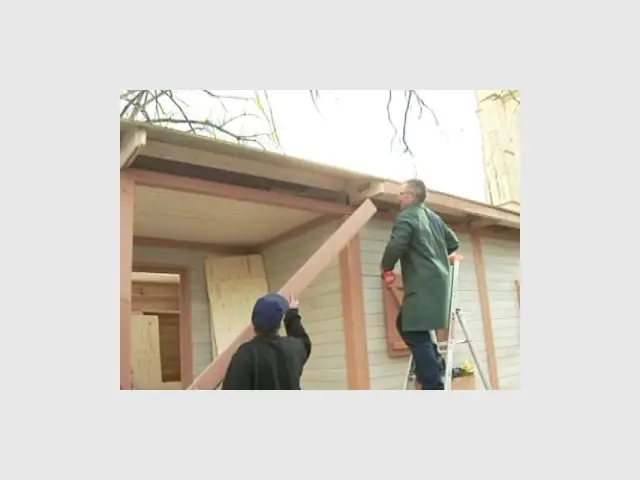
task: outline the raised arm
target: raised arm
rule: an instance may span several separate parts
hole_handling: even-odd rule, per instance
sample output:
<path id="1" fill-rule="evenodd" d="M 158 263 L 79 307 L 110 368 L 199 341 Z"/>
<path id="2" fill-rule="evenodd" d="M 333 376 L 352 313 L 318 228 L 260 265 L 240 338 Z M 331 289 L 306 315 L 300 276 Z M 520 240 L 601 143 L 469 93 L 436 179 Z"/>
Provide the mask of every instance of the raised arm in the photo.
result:
<path id="1" fill-rule="evenodd" d="M 289 308 L 286 313 L 284 320 L 285 328 L 287 336 L 300 339 L 304 346 L 306 353 L 306 357 L 305 362 L 309 358 L 311 351 L 311 341 L 307 333 L 302 324 L 301 319 L 297 305 L 293 308 Z"/>

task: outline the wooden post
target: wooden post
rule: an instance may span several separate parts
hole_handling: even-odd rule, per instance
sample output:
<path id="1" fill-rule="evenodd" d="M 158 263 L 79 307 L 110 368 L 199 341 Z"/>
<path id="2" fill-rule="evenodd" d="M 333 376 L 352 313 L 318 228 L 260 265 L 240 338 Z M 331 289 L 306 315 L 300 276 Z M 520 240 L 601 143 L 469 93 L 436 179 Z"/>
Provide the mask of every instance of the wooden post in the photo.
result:
<path id="1" fill-rule="evenodd" d="M 342 296 L 343 324 L 344 328 L 347 371 L 347 384 L 349 390 L 370 390 L 370 380 L 363 293 L 362 288 L 362 270 L 359 239 L 357 236 L 349 242 L 340 255 L 340 264 Z"/>
<path id="2" fill-rule="evenodd" d="M 284 295 L 291 294 L 296 297 L 313 282 L 313 281 L 326 267 L 347 245 L 358 233 L 363 226 L 373 217 L 377 210 L 372 201 L 366 200 L 348 218 L 318 249 L 305 263 L 285 284 L 279 291 Z M 220 353 L 210 365 L 206 367 L 190 386 L 188 390 L 209 389 L 214 389 L 223 379 L 232 356 L 240 345 L 254 337 L 253 327 L 249 324 L 224 351 Z"/>
<path id="3" fill-rule="evenodd" d="M 131 368 L 131 322 L 132 288 L 133 248 L 133 229 L 135 182 L 125 174 L 121 172 L 120 179 L 120 306 L 120 388 L 127 390 L 132 389 Z"/>
<path id="4" fill-rule="evenodd" d="M 475 266 L 480 302 L 487 361 L 489 372 L 491 388 L 495 390 L 499 389 L 499 378 L 498 373 L 494 338 L 490 308 L 490 302 L 486 278 L 482 245 L 480 236 L 476 233 L 471 232 L 471 240 L 473 248 Z"/>

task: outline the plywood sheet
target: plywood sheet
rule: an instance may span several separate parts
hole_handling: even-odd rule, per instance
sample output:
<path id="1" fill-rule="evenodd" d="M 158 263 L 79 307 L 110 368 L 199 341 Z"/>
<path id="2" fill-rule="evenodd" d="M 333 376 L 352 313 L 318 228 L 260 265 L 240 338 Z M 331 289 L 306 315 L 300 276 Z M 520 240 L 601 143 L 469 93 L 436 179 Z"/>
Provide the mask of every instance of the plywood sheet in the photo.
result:
<path id="1" fill-rule="evenodd" d="M 159 322 L 157 316 L 134 314 L 132 318 L 132 372 L 134 389 L 142 390 L 155 389 L 160 389 L 163 383 L 162 378 L 159 333 Z"/>
<path id="2" fill-rule="evenodd" d="M 263 261 L 260 255 L 224 257 L 219 258 L 207 257 L 205 261 L 205 267 L 211 315 L 212 348 L 215 357 L 229 346 L 250 320 L 253 306 L 257 298 L 267 293 L 268 289 Z"/>

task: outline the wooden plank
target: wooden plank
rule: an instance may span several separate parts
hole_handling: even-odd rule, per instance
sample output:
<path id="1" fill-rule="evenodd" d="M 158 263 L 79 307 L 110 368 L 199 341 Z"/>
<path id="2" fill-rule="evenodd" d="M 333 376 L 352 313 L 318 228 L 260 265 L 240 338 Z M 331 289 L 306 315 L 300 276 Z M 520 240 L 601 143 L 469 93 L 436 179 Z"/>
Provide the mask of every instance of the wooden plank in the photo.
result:
<path id="1" fill-rule="evenodd" d="M 172 312 L 179 313 L 179 298 L 154 297 L 134 296 L 132 298 L 132 308 L 134 311 L 151 312 Z"/>
<path id="2" fill-rule="evenodd" d="M 128 133 L 127 133 L 123 140 L 122 138 L 120 149 L 120 169 L 122 170 L 127 168 L 131 165 L 146 143 L 146 131 L 142 129 L 137 129 Z"/>
<path id="3" fill-rule="evenodd" d="M 349 390 L 370 390 L 369 362 L 368 356 L 366 324 L 364 310 L 364 303 L 362 283 L 362 270 L 360 252 L 360 244 L 358 235 L 347 244 L 340 254 L 340 265 L 342 296 L 344 335 L 346 351 L 347 377 L 347 382 Z"/>
<path id="4" fill-rule="evenodd" d="M 307 261 L 286 283 L 279 291 L 285 295 L 292 294 L 297 297 L 347 245 L 373 216 L 377 210 L 376 206 L 370 200 L 366 200 L 351 216 L 346 219 L 343 223 L 318 249 Z M 220 353 L 218 357 L 200 374 L 189 388 L 190 390 L 201 389 L 215 389 L 223 379 L 232 356 L 241 344 L 251 339 L 253 335 L 253 327 L 249 324 L 226 350 Z"/>
<path id="5" fill-rule="evenodd" d="M 135 182 L 129 177 L 121 173 L 120 180 L 120 389 L 131 389 L 131 327 L 132 283 L 133 247 L 133 227 Z"/>
<path id="6" fill-rule="evenodd" d="M 193 357 L 192 330 L 192 313 L 191 292 L 190 269 L 187 267 L 176 269 L 180 276 L 180 295 L 179 299 L 180 315 L 180 347 L 181 377 L 182 387 L 187 388 L 193 380 L 193 370 L 194 366 Z"/>
<path id="7" fill-rule="evenodd" d="M 497 366 L 495 342 L 492 323 L 490 307 L 490 302 L 485 269 L 481 238 L 476 234 L 471 234 L 471 241 L 473 249 L 476 276 L 480 301 L 483 329 L 486 351 L 487 362 L 489 370 L 491 388 L 495 390 L 499 389 L 499 379 Z"/>
<path id="8" fill-rule="evenodd" d="M 518 306 L 520 309 L 520 282 L 519 280 L 515 280 L 516 292 L 517 296 Z"/>
<path id="9" fill-rule="evenodd" d="M 162 377 L 163 383 L 170 382 L 181 382 L 180 341 L 180 326 L 179 313 L 168 314 L 151 312 L 153 313 L 149 313 L 158 317 Z"/>
<path id="10" fill-rule="evenodd" d="M 248 256 L 220 257 L 206 257 L 205 262 L 205 271 L 210 308 L 211 339 L 214 358 L 229 346 L 246 325 L 251 316 L 252 309 L 256 299 L 268 292 L 267 282 L 262 258 L 259 254 Z"/>
<path id="11" fill-rule="evenodd" d="M 137 184 L 145 186 L 225 198 L 241 201 L 259 203 L 299 210 L 330 214 L 347 214 L 353 212 L 353 207 L 346 205 L 282 193 L 237 186 L 206 180 L 179 176 L 149 171 L 133 169 L 126 170 L 135 180 Z"/>
<path id="12" fill-rule="evenodd" d="M 135 390 L 150 390 L 159 388 L 163 385 L 162 376 L 159 331 L 159 321 L 158 316 L 148 315 L 132 315 L 131 336 L 133 384 Z"/>

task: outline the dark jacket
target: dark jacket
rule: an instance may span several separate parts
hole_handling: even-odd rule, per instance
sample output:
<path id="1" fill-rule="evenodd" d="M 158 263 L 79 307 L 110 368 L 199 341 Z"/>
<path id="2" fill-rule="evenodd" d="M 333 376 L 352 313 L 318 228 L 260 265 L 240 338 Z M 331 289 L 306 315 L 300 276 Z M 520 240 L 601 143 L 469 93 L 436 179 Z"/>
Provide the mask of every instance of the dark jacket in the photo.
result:
<path id="1" fill-rule="evenodd" d="M 289 309 L 285 316 L 284 321 L 287 337 L 282 337 L 274 334 L 270 336 L 258 335 L 251 340 L 241 345 L 233 356 L 228 367 L 222 386 L 222 390 L 299 390 L 303 368 L 311 353 L 311 342 L 301 322 L 301 317 L 298 309 Z"/>
<path id="2" fill-rule="evenodd" d="M 448 325 L 450 280 L 449 276 L 450 268 L 448 256 L 459 248 L 459 242 L 457 237 L 438 215 L 422 204 L 416 204 L 405 209 L 397 217 L 391 234 L 391 238 L 385 250 L 382 260 L 382 268 L 386 271 L 392 270 L 400 259 L 404 291 L 401 327 L 402 331 L 425 331 L 443 328 Z"/>

